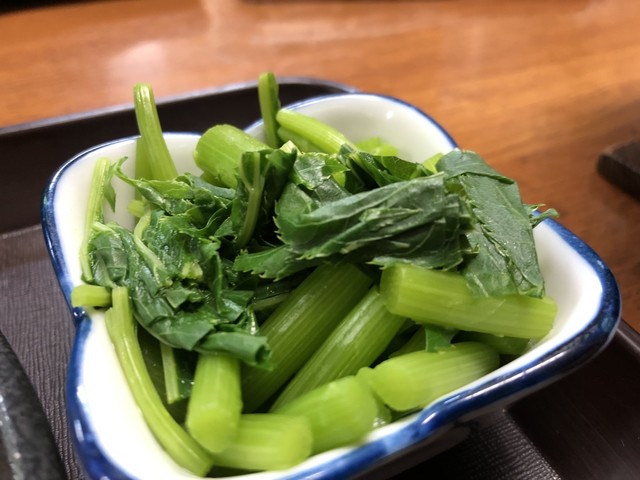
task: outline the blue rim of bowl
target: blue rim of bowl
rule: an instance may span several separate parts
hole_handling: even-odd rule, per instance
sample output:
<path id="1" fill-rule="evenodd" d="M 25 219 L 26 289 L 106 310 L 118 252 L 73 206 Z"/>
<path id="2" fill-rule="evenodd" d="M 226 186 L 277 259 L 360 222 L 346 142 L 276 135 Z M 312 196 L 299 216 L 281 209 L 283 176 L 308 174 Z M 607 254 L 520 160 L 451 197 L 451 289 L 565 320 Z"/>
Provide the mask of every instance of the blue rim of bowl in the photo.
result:
<path id="1" fill-rule="evenodd" d="M 614 276 L 602 259 L 585 243 L 555 220 L 548 219 L 543 222 L 585 260 L 594 271 L 602 286 L 601 301 L 596 313 L 577 335 L 565 341 L 533 361 L 514 369 L 507 370 L 503 375 L 486 382 L 474 383 L 473 387 L 459 390 L 452 395 L 444 397 L 421 411 L 411 420 L 394 431 L 351 450 L 332 460 L 329 470 L 323 462 L 278 478 L 292 480 L 312 477 L 316 479 L 343 478 L 361 472 L 418 443 L 437 438 L 437 434 L 461 420 L 493 407 L 503 406 L 566 375 L 599 353 L 611 341 L 620 320 L 621 310 L 620 292 Z M 89 417 L 78 394 L 76 380 L 81 369 L 84 345 L 91 328 L 91 319 L 83 309 L 71 307 L 70 301 L 71 283 L 62 254 L 56 228 L 52 203 L 58 181 L 67 169 L 90 152 L 109 145 L 137 138 L 129 137 L 95 146 L 73 157 L 54 174 L 44 194 L 41 209 L 43 232 L 55 272 L 75 322 L 77 331 L 71 356 L 66 390 L 68 419 L 74 444 L 86 473 L 91 478 L 130 480 L 130 476 L 108 458 L 100 446 L 90 424 Z M 326 94 L 286 106 L 296 108 L 340 96 L 370 96 L 386 99 L 406 106 L 430 121 L 449 141 L 454 149 L 457 145 L 450 134 L 431 117 L 413 105 L 390 96 L 362 93 Z M 253 128 L 258 121 L 246 128 Z"/>

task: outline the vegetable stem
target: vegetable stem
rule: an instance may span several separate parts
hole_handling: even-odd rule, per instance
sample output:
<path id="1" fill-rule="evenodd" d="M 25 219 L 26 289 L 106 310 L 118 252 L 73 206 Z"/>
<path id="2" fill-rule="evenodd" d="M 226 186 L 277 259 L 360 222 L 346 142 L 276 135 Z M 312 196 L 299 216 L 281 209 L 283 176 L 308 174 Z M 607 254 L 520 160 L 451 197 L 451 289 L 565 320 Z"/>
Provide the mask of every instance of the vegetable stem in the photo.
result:
<path id="1" fill-rule="evenodd" d="M 473 295 L 468 287 L 464 277 L 456 272 L 437 271 L 406 264 L 393 266 L 384 270 L 381 279 L 381 293 L 390 311 L 397 314 L 406 316 L 417 322 L 427 323 L 464 330 L 473 331 L 524 338 L 542 338 L 550 331 L 557 309 L 556 303 L 548 297 L 538 298 L 515 294 L 495 297 Z"/>
<path id="2" fill-rule="evenodd" d="M 80 262 L 82 278 L 85 282 L 90 283 L 94 280 L 94 278 L 88 249 L 93 225 L 96 222 L 102 222 L 104 218 L 104 212 L 103 207 L 105 199 L 105 191 L 110 178 L 109 174 L 111 163 L 108 158 L 99 158 L 96 162 L 94 166 L 85 216 L 84 235 L 80 251 Z"/>
<path id="3" fill-rule="evenodd" d="M 391 358 L 379 364 L 368 374 L 366 379 L 373 390 L 389 407 L 397 411 L 406 411 L 423 407 L 440 397 L 477 379 L 493 370 L 499 366 L 499 354 L 488 346 L 479 343 L 467 342 L 453 345 L 449 348 L 433 352 L 419 351 Z"/>
<path id="4" fill-rule="evenodd" d="M 268 149 L 269 146 L 240 129 L 231 125 L 224 124 L 211 127 L 202 135 L 197 144 L 194 153 L 195 164 L 204 171 L 211 182 L 218 186 L 235 188 L 238 181 L 237 176 L 242 155 L 246 152 L 253 152 Z"/>
<path id="5" fill-rule="evenodd" d="M 105 313 L 105 318 L 107 330 L 130 390 L 148 425 L 158 441 L 176 463 L 197 475 L 205 475 L 211 468 L 213 461 L 211 456 L 176 422 L 165 408 L 146 368 L 136 333 L 136 324 L 132 314 L 127 287 L 115 287 L 113 291 L 113 307 Z"/>
<path id="6" fill-rule="evenodd" d="M 369 287 L 371 279 L 357 267 L 349 264 L 331 265 L 327 264 L 319 267 L 308 276 L 267 319 L 261 327 L 261 333 L 266 336 L 272 351 L 274 368 L 270 371 L 248 367 L 242 374 L 243 399 L 245 404 L 245 412 L 253 412 L 265 402 L 295 373 L 323 342 L 339 322 L 361 299 Z"/>
<path id="7" fill-rule="evenodd" d="M 150 85 L 142 83 L 134 85 L 134 106 L 138 128 L 148 155 L 148 168 L 154 178 L 160 180 L 169 180 L 173 179 L 177 176 L 177 172 L 176 168 L 165 141 L 160 123 L 153 92 Z"/>
<path id="8" fill-rule="evenodd" d="M 186 426 L 191 435 L 205 448 L 212 453 L 220 453 L 232 443 L 236 436 L 242 408 L 239 361 L 228 354 L 222 353 L 200 354 L 196 368 L 191 396 L 188 406 L 186 420 Z"/>
<path id="9" fill-rule="evenodd" d="M 293 133 L 306 139 L 322 151 L 326 153 L 338 153 L 344 145 L 356 150 L 358 148 L 340 132 L 327 124 L 315 118 L 307 116 L 298 112 L 286 109 L 280 109 L 276 115 L 276 119 L 279 125 Z"/>
<path id="10" fill-rule="evenodd" d="M 105 287 L 96 285 L 80 284 L 73 288 L 71 295 L 71 302 L 73 306 L 98 307 L 110 307 L 112 302 L 111 292 Z"/>
<path id="11" fill-rule="evenodd" d="M 372 287 L 357 305 L 349 312 L 296 375 L 292 378 L 274 403 L 272 410 L 276 410 L 301 395 L 317 387 L 342 377 L 356 374 L 360 368 L 371 365 L 384 350 L 405 322 L 405 318 L 388 312 L 376 286 Z"/>
<path id="12" fill-rule="evenodd" d="M 303 394 L 275 411 L 276 413 L 302 416 L 309 421 L 313 435 L 313 453 L 318 453 L 357 441 L 372 429 L 378 413 L 378 406 L 373 395 L 367 386 L 354 376 L 347 376 L 320 386 Z"/>
<path id="13" fill-rule="evenodd" d="M 307 420 L 300 416 L 296 416 L 280 414 L 246 414 L 241 416 L 236 437 L 229 447 L 214 456 L 216 465 L 220 466 L 253 471 L 286 469 L 296 465 L 306 459 L 311 454 L 312 438 L 311 429 Z"/>
<path id="14" fill-rule="evenodd" d="M 279 89 L 274 73 L 267 72 L 260 75 L 258 81 L 258 91 L 259 103 L 264 126 L 264 131 L 266 139 L 266 143 L 272 148 L 278 148 L 282 142 L 278 136 L 276 115 L 281 106 L 279 98 Z"/>

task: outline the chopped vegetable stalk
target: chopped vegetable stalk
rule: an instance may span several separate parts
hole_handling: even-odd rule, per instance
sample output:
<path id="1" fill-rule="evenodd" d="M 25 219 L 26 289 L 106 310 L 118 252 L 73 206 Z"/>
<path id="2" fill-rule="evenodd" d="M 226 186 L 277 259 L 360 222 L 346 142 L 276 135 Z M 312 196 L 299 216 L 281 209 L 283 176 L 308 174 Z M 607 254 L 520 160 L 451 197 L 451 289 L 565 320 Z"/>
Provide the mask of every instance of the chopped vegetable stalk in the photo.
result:
<path id="1" fill-rule="evenodd" d="M 557 309 L 556 303 L 548 297 L 538 298 L 521 295 L 511 295 L 499 297 L 482 297 L 473 295 L 463 276 L 457 273 L 431 270 L 410 265 L 395 265 L 382 272 L 380 291 L 386 302 L 387 308 L 393 313 L 406 316 L 417 322 L 428 323 L 465 330 L 474 331 L 524 338 L 542 338 L 550 331 Z"/>
<path id="2" fill-rule="evenodd" d="M 499 367 L 499 356 L 497 352 L 484 344 L 468 342 L 453 345 L 448 349 L 435 352 L 418 351 L 386 360 L 375 367 L 366 378 L 373 391 L 391 408 L 397 411 L 406 411 L 424 407 L 439 397 L 467 384 Z"/>
<path id="3" fill-rule="evenodd" d="M 242 408 L 239 361 L 228 354 L 218 353 L 200 354 L 196 368 L 191 396 L 187 409 L 186 426 L 189 432 L 204 448 L 213 453 L 219 453 L 228 447 L 234 440 L 236 436 Z"/>
<path id="4" fill-rule="evenodd" d="M 305 152 L 319 152 L 323 151 L 306 138 L 288 129 L 280 127 L 278 130 L 278 136 L 283 140 L 281 141 L 290 142 L 296 146 L 300 151 Z"/>
<path id="5" fill-rule="evenodd" d="M 73 289 L 71 293 L 71 304 L 75 307 L 79 306 L 90 307 L 111 307 L 112 299 L 110 290 L 101 286 L 84 284 L 80 284 Z"/>
<path id="6" fill-rule="evenodd" d="M 495 349 L 498 353 L 508 355 L 522 355 L 531 343 L 531 339 L 496 335 L 484 333 L 466 331 L 464 332 L 460 332 L 455 338 L 456 342 L 465 341 L 472 341 L 486 344 Z"/>
<path id="7" fill-rule="evenodd" d="M 349 264 L 340 265 L 323 265 L 312 272 L 289 296 L 264 323 L 261 327 L 261 333 L 266 337 L 271 348 L 274 367 L 271 371 L 253 368 L 246 368 L 242 376 L 243 398 L 246 412 L 253 412 L 265 402 L 295 373 L 323 342 L 339 322 L 361 299 L 371 284 L 371 279 L 357 267 Z"/>
<path id="8" fill-rule="evenodd" d="M 426 341 L 425 332 L 423 328 L 419 328 L 410 336 L 408 340 L 397 349 L 389 354 L 390 358 L 401 355 L 417 351 L 421 351 L 425 350 Z"/>
<path id="9" fill-rule="evenodd" d="M 258 93 L 261 115 L 263 120 L 266 143 L 273 148 L 278 148 L 281 142 L 278 136 L 277 129 L 276 115 L 281 106 L 279 98 L 279 88 L 274 74 L 270 72 L 266 72 L 261 74 L 258 80 Z"/>
<path id="10" fill-rule="evenodd" d="M 294 399 L 274 412 L 276 413 L 302 416 L 308 420 L 313 434 L 313 453 L 318 453 L 354 442 L 360 439 L 372 429 L 377 416 L 378 410 L 375 398 L 367 386 L 354 376 L 347 376 L 318 387 Z"/>
<path id="11" fill-rule="evenodd" d="M 159 342 L 160 353 L 162 365 L 166 398 L 169 405 L 188 398 L 191 394 L 191 383 L 193 380 L 193 376 L 185 373 L 187 369 L 180 354 L 187 351 L 172 348 L 163 342 Z M 188 379 L 189 385 L 186 384 L 185 378 Z"/>
<path id="12" fill-rule="evenodd" d="M 377 410 L 374 422 L 374 428 L 389 424 L 393 421 L 393 416 L 391 410 L 386 406 L 382 400 L 373 390 L 370 383 L 373 372 L 373 368 L 369 367 L 363 367 L 357 372 L 356 377 L 362 383 L 369 388 L 376 402 Z"/>
<path id="13" fill-rule="evenodd" d="M 136 151 L 135 168 L 134 177 L 138 179 L 150 179 L 154 178 L 152 173 L 148 155 L 148 151 L 144 137 L 140 136 L 136 142 Z M 136 198 L 140 198 L 140 192 L 136 190 Z"/>
<path id="14" fill-rule="evenodd" d="M 164 406 L 146 368 L 136 333 L 136 324 L 133 317 L 126 287 L 116 287 L 113 291 L 113 307 L 106 312 L 105 319 L 107 330 L 125 377 L 133 396 L 149 427 L 158 441 L 176 463 L 195 474 L 203 476 L 209 471 L 213 463 L 211 455 L 202 448 L 171 416 Z"/>
<path id="15" fill-rule="evenodd" d="M 148 158 L 149 170 L 152 174 L 153 178 L 160 180 L 172 180 L 178 175 L 176 168 L 167 146 L 160 123 L 153 93 L 151 86 L 147 84 L 138 84 L 134 86 L 134 107 L 139 131 L 147 151 Z"/>
<path id="16" fill-rule="evenodd" d="M 389 313 L 376 287 L 372 287 L 365 296 L 336 327 L 331 334 L 286 386 L 273 405 L 272 410 L 276 410 L 303 394 L 319 386 L 343 377 L 356 374 L 360 368 L 371 365 L 383 351 L 406 321 L 403 317 Z"/>
<path id="17" fill-rule="evenodd" d="M 106 191 L 109 187 L 109 183 L 111 176 L 111 161 L 107 158 L 99 158 L 96 162 L 94 166 L 85 216 L 84 235 L 80 251 L 80 262 L 82 277 L 85 282 L 93 282 L 94 278 L 89 253 L 88 251 L 92 227 L 95 222 L 102 222 L 104 217 L 103 203 L 108 196 Z"/>
<path id="18" fill-rule="evenodd" d="M 358 149 L 369 153 L 374 155 L 385 156 L 398 156 L 398 151 L 396 147 L 385 142 L 381 138 L 376 136 L 361 141 L 356 144 Z"/>
<path id="19" fill-rule="evenodd" d="M 326 153 L 338 153 L 344 145 L 355 150 L 356 146 L 340 132 L 320 120 L 305 115 L 298 112 L 286 109 L 280 109 L 276 115 L 276 119 L 279 125 L 295 134 L 307 139 L 307 140 Z"/>
<path id="20" fill-rule="evenodd" d="M 229 447 L 222 452 L 214 455 L 215 462 L 217 466 L 253 471 L 286 469 L 296 465 L 306 459 L 311 454 L 312 434 L 308 421 L 304 417 L 279 414 L 246 414 L 241 416 L 236 437 Z"/>
<path id="21" fill-rule="evenodd" d="M 237 183 L 237 176 L 241 158 L 244 153 L 263 150 L 270 148 L 266 144 L 236 127 L 231 125 L 224 124 L 214 126 L 205 132 L 198 141 L 194 154 L 195 164 L 202 169 L 207 175 L 208 180 L 218 186 L 235 188 Z"/>

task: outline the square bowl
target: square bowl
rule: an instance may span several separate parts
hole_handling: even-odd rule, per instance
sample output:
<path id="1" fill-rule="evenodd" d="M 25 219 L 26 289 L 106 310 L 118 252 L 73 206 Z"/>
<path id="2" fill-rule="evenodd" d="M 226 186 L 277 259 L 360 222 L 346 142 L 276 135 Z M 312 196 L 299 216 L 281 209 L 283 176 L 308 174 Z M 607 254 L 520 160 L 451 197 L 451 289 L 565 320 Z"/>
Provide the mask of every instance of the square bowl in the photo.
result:
<path id="1" fill-rule="evenodd" d="M 360 443 L 322 453 L 289 470 L 241 475 L 243 479 L 347 478 L 369 470 L 392 458 L 397 458 L 415 447 L 439 441 L 439 434 L 457 424 L 502 407 L 558 379 L 591 359 L 608 344 L 620 319 L 620 294 L 612 273 L 594 251 L 558 222 L 547 218 L 533 230 L 547 294 L 557 302 L 558 312 L 550 333 L 520 357 L 479 379 L 436 400 L 420 411 L 372 432 Z M 93 166 L 97 159 L 105 156 L 115 160 L 125 156 L 134 159 L 136 137 L 131 137 L 96 146 L 73 157 L 55 173 L 44 193 L 42 205 L 42 225 L 53 266 L 76 326 L 76 335 L 69 367 L 67 389 L 67 411 L 76 452 L 85 471 L 90 479 L 188 479 L 196 477 L 175 464 L 163 451 L 147 427 L 130 393 L 107 334 L 102 312 L 71 307 L 70 297 L 73 287 L 81 283 L 78 251 L 83 237 L 85 208 Z M 399 156 L 414 161 L 423 160 L 437 153 L 445 153 L 457 147 L 450 135 L 435 121 L 419 109 L 392 97 L 361 93 L 348 93 L 318 97 L 288 106 L 334 126 L 354 142 L 377 135 L 400 148 Z M 165 139 L 179 171 L 198 173 L 192 154 L 199 137 L 196 133 L 165 133 Z M 116 190 L 118 201 L 113 218 L 124 226 L 133 227 L 133 219 L 125 209 L 132 192 L 118 183 Z M 246 130 L 259 138 L 262 134 L 262 125 L 258 121 Z M 132 168 L 134 162 L 128 161 L 124 167 Z"/>

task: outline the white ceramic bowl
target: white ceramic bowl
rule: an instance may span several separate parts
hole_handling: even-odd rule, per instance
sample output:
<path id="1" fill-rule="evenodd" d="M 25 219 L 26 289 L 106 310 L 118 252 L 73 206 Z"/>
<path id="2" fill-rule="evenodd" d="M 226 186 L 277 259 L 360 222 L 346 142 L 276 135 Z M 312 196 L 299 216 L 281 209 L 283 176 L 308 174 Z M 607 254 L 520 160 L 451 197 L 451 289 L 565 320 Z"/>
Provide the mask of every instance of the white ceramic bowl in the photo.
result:
<path id="1" fill-rule="evenodd" d="M 484 377 L 435 401 L 419 413 L 374 431 L 361 444 L 334 450 L 315 456 L 291 470 L 251 474 L 241 478 L 263 479 L 342 478 L 349 477 L 412 447 L 438 441 L 438 434 L 456 423 L 500 407 L 553 381 L 589 360 L 607 344 L 614 332 L 620 317 L 620 298 L 616 282 L 606 265 L 589 247 L 555 221 L 545 220 L 535 230 L 535 238 L 548 294 L 558 302 L 558 314 L 550 334 L 526 354 Z M 67 410 L 77 454 L 90 479 L 156 479 L 170 480 L 196 478 L 172 462 L 155 441 L 136 407 L 127 387 L 104 327 L 102 314 L 71 308 L 76 323 L 77 333 L 69 368 L 67 395 Z M 447 152 L 456 146 L 447 132 L 423 112 L 397 99 L 376 95 L 354 93 L 325 96 L 296 104 L 290 107 L 316 117 L 338 128 L 354 141 L 376 135 L 401 148 L 401 156 L 416 161 L 423 160 L 438 152 Z M 128 138 L 101 145 L 79 154 L 60 168 L 45 191 L 42 207 L 43 228 L 54 268 L 67 301 L 74 286 L 80 283 L 79 248 L 82 236 L 84 214 L 93 163 L 104 155 L 114 159 L 135 156 L 135 138 Z M 191 154 L 199 136 L 193 134 L 166 134 L 166 140 L 180 170 L 197 173 Z M 120 223 L 132 225 L 132 220 L 123 207 L 131 195 L 124 186 L 117 192 L 119 201 L 115 217 Z M 248 129 L 254 134 L 261 136 L 261 127 L 259 122 Z"/>

